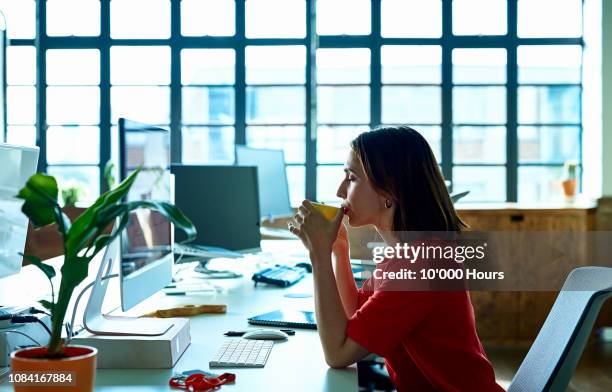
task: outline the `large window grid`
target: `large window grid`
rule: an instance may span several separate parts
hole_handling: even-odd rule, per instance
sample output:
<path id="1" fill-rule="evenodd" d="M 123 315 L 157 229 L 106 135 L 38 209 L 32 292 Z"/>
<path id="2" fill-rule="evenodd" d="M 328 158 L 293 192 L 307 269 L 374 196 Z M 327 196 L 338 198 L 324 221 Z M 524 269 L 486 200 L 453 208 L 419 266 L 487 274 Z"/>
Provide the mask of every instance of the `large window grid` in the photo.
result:
<path id="1" fill-rule="evenodd" d="M 37 143 L 41 148 L 41 169 L 95 169 L 99 189 L 106 189 L 101 168 L 116 153 L 116 119 L 119 114 L 129 115 L 137 112 L 117 108 L 115 90 L 151 88 L 150 92 L 163 90 L 169 105 L 163 120 L 148 121 L 170 126 L 173 140 L 172 159 L 177 162 L 185 158 L 190 134 L 205 135 L 210 147 L 201 155 L 209 162 L 231 161 L 234 143 L 285 148 L 295 200 L 300 198 L 303 189 L 307 198 L 331 199 L 334 194 L 338 165 L 345 157 L 323 152 L 326 141 L 336 145 L 331 151 L 339 151 L 342 143 L 367 126 L 407 122 L 424 133 L 437 155 L 446 178 L 453 181 L 456 190 L 473 189 L 478 197 L 478 186 L 462 179 L 486 179 L 479 170 L 496 170 L 494 179 L 505 178 L 504 186 L 495 186 L 494 196 L 484 191 L 485 200 L 528 201 L 545 198 L 550 192 L 543 183 L 559 175 L 563 162 L 569 159 L 581 160 L 582 123 L 580 102 L 581 92 L 581 61 L 565 66 L 579 77 L 552 80 L 522 79 L 521 51 L 528 46 L 582 48 L 581 27 L 558 28 L 552 33 L 533 31 L 541 20 L 519 20 L 520 9 L 532 7 L 527 0 L 496 1 L 487 11 L 494 15 L 502 10 L 507 22 L 505 30 L 490 24 L 481 31 L 461 21 L 460 8 L 471 1 L 434 1 L 414 8 L 415 13 L 425 7 L 425 16 L 437 21 L 418 33 L 411 24 L 392 23 L 400 15 L 393 7 L 415 5 L 393 0 L 359 1 L 360 18 L 371 22 L 357 29 L 348 22 L 338 23 L 338 30 L 326 32 L 345 35 L 313 35 L 317 27 L 313 17 L 316 4 L 312 1 L 295 1 L 286 10 L 305 7 L 294 19 L 305 17 L 303 33 L 293 34 L 291 24 L 283 26 L 281 37 L 272 37 L 274 29 L 253 30 L 253 23 L 246 20 L 246 7 L 256 6 L 257 0 L 233 1 L 220 0 L 202 3 L 194 0 L 156 0 L 150 26 L 168 19 L 161 35 L 153 28 L 142 28 L 144 37 L 116 38 L 111 29 L 111 1 L 87 1 L 94 8 L 87 8 L 90 19 L 99 18 L 99 27 L 80 28 L 79 36 L 64 36 L 75 32 L 56 22 L 47 24 L 47 5 L 66 3 L 61 0 L 36 1 L 38 16 L 35 39 L 26 34 L 11 41 L 9 52 L 19 47 L 35 50 L 37 67 L 36 84 L 13 85 L 9 74 L 8 140 L 20 141 L 37 126 Z M 298 83 L 280 83 L 284 89 L 290 86 L 304 90 L 304 118 L 294 123 L 254 123 L 247 118 L 254 90 L 274 88 L 275 82 L 265 86 L 247 82 L 246 48 L 288 46 L 305 48 L 305 79 Z M 100 80 L 89 87 L 98 89 L 100 106 L 98 123 L 79 121 L 50 127 L 47 100 L 57 87 L 48 82 L 48 52 L 53 49 L 92 50 L 99 52 Z M 138 87 L 113 81 L 111 66 L 114 47 L 163 47 L 169 57 L 170 76 L 162 83 L 139 83 Z M 430 47 L 441 51 L 438 81 L 385 80 L 384 52 L 390 48 L 413 48 Z M 322 50 L 359 48 L 370 52 L 369 79 L 365 83 L 317 82 L 315 67 L 317 49 Z M 454 80 L 453 55 L 459 49 L 497 49 L 506 51 L 505 82 L 473 83 Z M 322 106 L 326 88 L 347 88 L 354 84 L 369 87 L 369 121 L 338 122 L 317 116 L 316 105 Z M 234 51 L 233 81 L 221 83 L 195 82 L 182 79 L 184 51 L 212 49 Z M 465 88 L 483 89 L 487 86 L 503 90 L 505 119 L 498 122 L 458 121 L 457 95 Z M 54 134 L 63 133 L 66 139 L 79 143 L 94 143 L 97 138 L 86 136 L 87 132 L 99 132 L 98 154 L 88 154 L 98 162 L 62 161 L 54 158 Z M 402 118 L 403 108 L 397 109 L 395 118 L 388 103 L 393 95 L 428 98 L 434 103 L 440 94 L 440 118 L 410 118 L 410 111 Z M 31 90 L 34 85 L 38 104 L 35 119 L 22 120 L 11 114 L 14 87 L 27 87 Z M 489 138 L 497 141 L 503 133 L 505 160 L 472 157 L 459 145 Z M 192 92 L 221 103 L 208 106 L 210 116 L 190 119 L 186 102 Z M 198 6 L 218 15 L 209 21 L 210 28 L 198 27 L 194 11 Z M 522 118 L 521 104 L 540 107 L 540 117 Z M 557 144 L 557 151 L 548 154 L 541 151 L 544 143 Z M 233 112 L 219 120 L 215 112 L 233 106 Z M 546 175 L 536 184 L 530 181 L 542 172 Z M 143 26 L 141 20 L 124 18 L 134 25 Z M 233 28 L 222 22 L 223 18 L 235 20 Z M 480 149 L 501 144 L 480 142 Z M 80 138 L 71 137 L 76 129 L 84 134 Z M 326 18 L 324 9 L 317 9 L 320 19 Z M 569 109 L 570 117 L 558 117 Z M 303 138 L 302 150 L 295 146 Z M 159 114 L 160 105 L 150 111 Z M 77 86 L 84 92 L 86 83 Z M 149 97 L 142 89 L 141 98 Z M 276 140 L 281 133 L 284 141 Z M 568 18 L 572 10 L 563 13 Z M 544 187 L 534 193 L 533 188 Z M 181 10 L 187 11 L 181 19 Z"/>

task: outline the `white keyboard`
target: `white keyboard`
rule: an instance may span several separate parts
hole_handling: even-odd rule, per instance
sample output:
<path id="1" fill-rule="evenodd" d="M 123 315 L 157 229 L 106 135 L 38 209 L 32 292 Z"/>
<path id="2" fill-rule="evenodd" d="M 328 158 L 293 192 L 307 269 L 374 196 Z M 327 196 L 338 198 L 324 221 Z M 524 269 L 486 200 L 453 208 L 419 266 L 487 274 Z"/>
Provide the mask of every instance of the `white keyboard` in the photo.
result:
<path id="1" fill-rule="evenodd" d="M 221 367 L 228 368 L 232 367 L 255 368 L 260 368 L 264 367 L 273 346 L 274 342 L 270 340 L 254 340 L 239 338 L 228 339 L 223 344 L 209 363 L 209 367 Z"/>

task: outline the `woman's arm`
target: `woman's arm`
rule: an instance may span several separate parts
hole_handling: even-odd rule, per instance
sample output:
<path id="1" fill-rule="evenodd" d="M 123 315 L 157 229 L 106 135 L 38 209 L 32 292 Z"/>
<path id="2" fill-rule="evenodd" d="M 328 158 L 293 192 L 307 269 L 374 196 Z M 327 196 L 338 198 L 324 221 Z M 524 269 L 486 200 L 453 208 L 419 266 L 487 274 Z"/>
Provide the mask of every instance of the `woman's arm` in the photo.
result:
<path id="1" fill-rule="evenodd" d="M 349 251 L 348 242 L 338 243 L 340 237 L 334 245 L 332 252 L 333 268 L 338 289 L 341 299 L 345 314 L 350 318 L 356 310 L 358 301 L 358 291 L 350 264 Z M 342 226 L 340 230 L 345 230 Z"/>
<path id="2" fill-rule="evenodd" d="M 332 265 L 330 254 L 321 253 L 317 254 L 311 253 L 315 293 L 315 309 L 318 328 L 326 361 L 333 368 L 345 367 L 356 362 L 369 354 L 367 350 L 346 335 L 346 328 L 349 317 L 346 312 L 346 308 L 341 300 Z M 355 284 L 353 279 L 353 288 L 355 289 L 354 302 L 352 306 L 356 307 L 357 297 Z"/>
<path id="3" fill-rule="evenodd" d="M 298 236 L 309 251 L 313 269 L 313 276 L 315 292 L 315 311 L 319 333 L 326 361 L 330 366 L 335 368 L 348 366 L 366 356 L 368 351 L 346 335 L 347 322 L 349 318 L 343 306 L 333 269 L 331 257 L 342 223 L 343 211 L 340 209 L 332 221 L 328 221 L 320 212 L 316 211 L 310 202 L 305 200 L 299 208 L 294 220 L 289 222 L 289 228 L 291 232 Z M 343 274 L 346 278 L 346 266 L 350 267 L 348 260 L 348 246 L 347 246 Z"/>

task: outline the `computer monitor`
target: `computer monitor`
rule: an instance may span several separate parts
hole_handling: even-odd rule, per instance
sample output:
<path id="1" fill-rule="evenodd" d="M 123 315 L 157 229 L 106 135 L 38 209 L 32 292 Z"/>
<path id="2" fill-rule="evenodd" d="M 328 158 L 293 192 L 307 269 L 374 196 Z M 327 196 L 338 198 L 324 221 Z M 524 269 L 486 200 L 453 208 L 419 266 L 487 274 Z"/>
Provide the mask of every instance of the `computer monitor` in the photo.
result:
<path id="1" fill-rule="evenodd" d="M 108 245 L 97 276 L 84 316 L 84 326 L 91 333 L 101 335 L 132 335 L 159 336 L 169 330 L 173 324 L 162 320 L 140 319 L 125 317 L 105 317 L 101 311 L 107 285 L 105 278 L 113 269 L 114 260 L 119 260 L 119 274 L 122 310 L 126 311 L 157 292 L 171 282 L 173 259 L 172 247 L 173 239 L 171 223 L 157 212 L 147 209 L 138 209 L 131 213 L 129 224 L 119 237 Z M 120 172 L 122 181 L 139 166 L 141 170 L 127 196 L 127 200 L 159 200 L 172 201 L 171 193 L 170 158 L 170 135 L 168 130 L 119 118 Z"/>
<path id="2" fill-rule="evenodd" d="M 197 230 L 197 236 L 193 244 L 220 247 L 231 250 L 254 251 L 260 249 L 261 236 L 259 228 L 260 216 L 257 180 L 257 167 L 221 166 L 172 165 L 171 170 L 174 175 L 175 191 L 175 204 L 192 220 Z M 186 237 L 182 232 L 175 231 L 176 241 L 180 242 Z"/>
<path id="3" fill-rule="evenodd" d="M 28 226 L 28 218 L 20 211 L 24 201 L 15 197 L 28 180 L 36 171 L 39 152 L 38 147 L 27 147 L 17 146 L 0 143 L 0 274 L 0 278 L 20 272 L 23 257 L 18 254 L 24 251 Z"/>
<path id="4" fill-rule="evenodd" d="M 240 166 L 256 166 L 258 170 L 258 178 L 260 209 L 260 216 L 264 219 L 272 220 L 278 218 L 292 216 L 293 213 L 290 202 L 289 190 L 285 166 L 284 154 L 282 150 L 264 149 L 257 149 L 238 145 L 236 148 L 236 164 Z"/>
<path id="5" fill-rule="evenodd" d="M 131 213 L 130 222 L 121 235 L 121 261 L 120 270 L 122 309 L 126 311 L 166 286 L 171 281 L 173 260 L 172 247 L 172 224 L 159 212 L 148 209 L 139 209 Z M 171 202 L 170 153 L 170 132 L 165 129 L 120 118 L 119 123 L 120 158 L 121 180 L 127 178 L 136 168 L 140 167 L 140 172 L 127 196 L 127 201 L 146 200 L 159 200 Z"/>

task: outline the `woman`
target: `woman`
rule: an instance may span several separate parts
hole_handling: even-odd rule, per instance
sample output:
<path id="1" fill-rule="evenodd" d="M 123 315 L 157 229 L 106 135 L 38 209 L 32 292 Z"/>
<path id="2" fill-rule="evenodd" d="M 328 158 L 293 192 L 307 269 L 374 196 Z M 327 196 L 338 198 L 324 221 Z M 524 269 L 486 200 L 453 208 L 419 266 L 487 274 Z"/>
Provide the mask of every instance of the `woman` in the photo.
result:
<path id="1" fill-rule="evenodd" d="M 445 291 L 385 290 L 385 281 L 369 279 L 357 290 L 349 262 L 349 247 L 346 230 L 342 223 L 343 216 L 347 215 L 349 224 L 354 227 L 373 225 L 386 243 L 392 246 L 400 241 L 394 233 L 412 231 L 435 231 L 458 232 L 465 226 L 455 212 L 434 156 L 426 140 L 415 130 L 404 126 L 382 128 L 363 133 L 353 140 L 345 168 L 345 175 L 336 195 L 343 199 L 342 207 L 332 221 L 327 220 L 305 199 L 288 228 L 300 238 L 309 251 L 315 286 L 315 308 L 320 337 L 327 363 L 334 368 L 349 366 L 373 352 L 383 357 L 392 380 L 399 391 L 504 391 L 495 381 L 494 372 L 477 336 L 472 306 L 467 291 Z M 385 260 L 376 268 L 393 269 L 397 261 Z"/>

